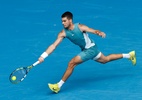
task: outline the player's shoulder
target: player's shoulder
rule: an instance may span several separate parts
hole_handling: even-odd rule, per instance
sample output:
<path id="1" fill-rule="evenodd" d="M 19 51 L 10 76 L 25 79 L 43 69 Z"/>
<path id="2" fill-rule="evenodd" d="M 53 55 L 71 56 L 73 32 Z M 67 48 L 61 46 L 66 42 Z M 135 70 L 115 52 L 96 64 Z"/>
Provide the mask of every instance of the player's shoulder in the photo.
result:
<path id="1" fill-rule="evenodd" d="M 85 31 L 88 27 L 88 26 L 84 24 L 80 24 L 79 22 L 78 27 L 81 29 L 79 30 Z"/>
<path id="2" fill-rule="evenodd" d="M 60 37 L 65 37 L 65 33 L 64 29 L 60 31 L 58 35 Z"/>
<path id="3" fill-rule="evenodd" d="M 79 23 L 78 25 L 80 28 L 84 28 L 89 27 L 87 25 Z"/>
<path id="4" fill-rule="evenodd" d="M 79 23 L 78 22 L 78 26 L 83 26 L 85 24 Z"/>

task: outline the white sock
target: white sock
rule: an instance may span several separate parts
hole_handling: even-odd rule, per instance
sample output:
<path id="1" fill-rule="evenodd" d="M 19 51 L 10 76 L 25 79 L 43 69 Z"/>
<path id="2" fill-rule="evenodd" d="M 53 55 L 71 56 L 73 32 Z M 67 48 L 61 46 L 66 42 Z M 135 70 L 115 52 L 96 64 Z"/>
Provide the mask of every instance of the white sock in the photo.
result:
<path id="1" fill-rule="evenodd" d="M 130 54 L 122 54 L 123 56 L 123 58 L 130 58 Z"/>
<path id="2" fill-rule="evenodd" d="M 57 83 L 59 87 L 60 89 L 61 87 L 65 82 L 62 80 L 61 80 Z"/>

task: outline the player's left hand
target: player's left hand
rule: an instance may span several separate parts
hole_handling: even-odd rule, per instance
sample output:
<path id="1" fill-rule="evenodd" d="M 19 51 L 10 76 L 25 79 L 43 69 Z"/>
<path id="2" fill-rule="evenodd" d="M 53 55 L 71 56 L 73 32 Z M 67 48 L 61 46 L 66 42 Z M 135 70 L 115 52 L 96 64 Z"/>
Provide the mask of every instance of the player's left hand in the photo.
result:
<path id="1" fill-rule="evenodd" d="M 106 34 L 105 33 L 98 30 L 96 30 L 96 33 L 103 38 L 107 37 L 106 36 Z"/>
<path id="2" fill-rule="evenodd" d="M 99 35 L 103 38 L 107 37 L 105 36 L 107 35 L 103 32 L 100 32 Z"/>

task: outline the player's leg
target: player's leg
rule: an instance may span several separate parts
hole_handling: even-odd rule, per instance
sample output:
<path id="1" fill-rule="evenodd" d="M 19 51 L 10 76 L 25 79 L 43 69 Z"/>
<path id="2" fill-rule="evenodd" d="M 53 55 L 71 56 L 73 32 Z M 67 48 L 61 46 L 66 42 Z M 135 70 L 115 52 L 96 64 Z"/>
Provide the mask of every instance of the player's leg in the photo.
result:
<path id="1" fill-rule="evenodd" d="M 74 69 L 74 67 L 83 62 L 80 56 L 76 56 L 69 62 L 68 67 L 65 72 L 62 78 L 62 80 L 61 80 L 56 84 L 48 84 L 49 87 L 53 92 L 58 93 L 59 92 L 61 87 L 64 83 L 69 77 L 72 73 Z"/>
<path id="2" fill-rule="evenodd" d="M 105 64 L 105 63 L 115 60 L 123 58 L 125 58 L 129 59 L 132 63 L 134 65 L 136 65 L 136 56 L 135 51 L 132 51 L 126 54 L 113 54 L 106 56 L 105 57 L 103 53 L 99 53 L 94 59 L 95 60 L 98 62 Z"/>
<path id="3" fill-rule="evenodd" d="M 72 73 L 74 69 L 74 67 L 83 62 L 80 57 L 81 56 L 77 56 L 75 57 L 69 62 L 68 67 L 66 70 L 66 71 L 63 76 L 62 79 L 64 82 L 67 80 Z"/>
<path id="4" fill-rule="evenodd" d="M 99 53 L 99 49 L 98 51 L 96 46 L 94 46 L 88 49 L 85 49 L 82 51 L 75 57 L 69 62 L 68 67 L 62 78 L 62 80 L 61 80 L 56 84 L 49 84 L 49 88 L 54 92 L 58 93 L 58 91 L 59 91 L 61 87 L 64 83 L 69 77 L 72 73 L 74 69 L 75 66 L 90 59 L 92 59 Z"/>
<path id="5" fill-rule="evenodd" d="M 102 52 L 100 56 L 96 61 L 104 64 L 111 61 L 123 58 L 123 55 L 121 54 L 113 54 L 106 56 L 105 57 L 103 53 Z"/>

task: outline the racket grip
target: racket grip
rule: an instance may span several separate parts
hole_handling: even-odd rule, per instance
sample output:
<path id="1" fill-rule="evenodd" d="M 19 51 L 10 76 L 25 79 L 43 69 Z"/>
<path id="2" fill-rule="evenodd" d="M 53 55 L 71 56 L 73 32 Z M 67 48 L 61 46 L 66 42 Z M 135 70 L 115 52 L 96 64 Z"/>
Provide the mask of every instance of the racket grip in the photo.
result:
<path id="1" fill-rule="evenodd" d="M 40 63 L 39 62 L 39 61 L 37 61 L 32 65 L 35 66 Z"/>

